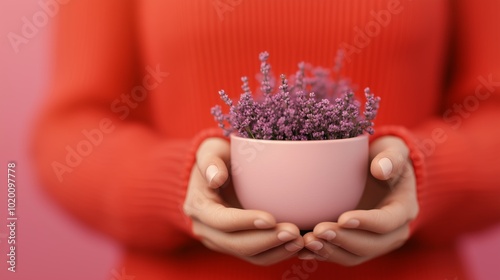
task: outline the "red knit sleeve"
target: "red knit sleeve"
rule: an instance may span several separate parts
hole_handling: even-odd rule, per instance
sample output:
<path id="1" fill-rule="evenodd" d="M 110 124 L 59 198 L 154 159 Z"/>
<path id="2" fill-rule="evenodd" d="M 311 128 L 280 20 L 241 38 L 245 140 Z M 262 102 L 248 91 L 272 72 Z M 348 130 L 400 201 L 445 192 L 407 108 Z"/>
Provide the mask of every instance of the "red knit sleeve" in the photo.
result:
<path id="1" fill-rule="evenodd" d="M 221 135 L 219 130 L 209 130 L 201 132 L 193 139 L 181 139 L 167 138 L 156 132 L 149 119 L 147 98 L 139 102 L 127 103 L 127 96 L 137 85 L 150 86 L 163 77 L 150 77 L 145 81 L 148 71 L 140 66 L 135 36 L 135 1 L 101 1 L 73 1 L 61 7 L 58 17 L 55 75 L 50 91 L 49 99 L 38 121 L 33 137 L 34 160 L 41 183 L 50 195 L 69 212 L 91 227 L 128 246 L 161 250 L 173 249 L 191 241 L 191 223 L 183 214 L 182 207 L 196 149 L 204 138 Z M 106 24 L 100 24 L 99 18 L 106 18 Z M 151 68 L 161 67 L 152 64 Z"/>
<path id="2" fill-rule="evenodd" d="M 418 126 L 408 130 L 401 128 L 380 128 L 377 137 L 384 134 L 400 136 L 409 145 L 414 166 L 416 170 L 420 211 L 418 218 L 411 225 L 414 236 L 429 242 L 453 242 L 454 238 L 468 231 L 474 231 L 500 222 L 500 185 L 498 177 L 500 172 L 500 75 L 500 38 L 498 31 L 500 27 L 497 13 L 500 9 L 500 2 L 493 0 L 483 1 L 456 1 L 454 31 L 457 35 L 454 44 L 454 68 L 449 90 L 443 103 L 443 110 L 434 118 L 424 121 Z"/>

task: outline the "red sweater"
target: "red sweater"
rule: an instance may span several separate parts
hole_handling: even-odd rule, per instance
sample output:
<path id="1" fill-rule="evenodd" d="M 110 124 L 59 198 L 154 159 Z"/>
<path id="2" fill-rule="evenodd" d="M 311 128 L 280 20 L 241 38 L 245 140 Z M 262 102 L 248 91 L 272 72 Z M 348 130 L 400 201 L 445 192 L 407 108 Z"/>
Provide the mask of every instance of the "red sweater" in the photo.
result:
<path id="1" fill-rule="evenodd" d="M 500 45 L 498 16 L 500 2 L 496 0 L 419 1 L 403 0 L 268 1 L 198 0 L 167 1 L 73 0 L 59 7 L 54 76 L 47 104 L 38 124 L 34 139 L 35 157 L 41 183 L 57 202 L 85 224 L 121 243 L 125 249 L 124 266 L 126 273 L 140 279 L 462 279 L 464 274 L 454 243 L 461 234 L 480 229 L 500 221 L 500 125 Z M 411 149 L 418 180 L 419 217 L 412 224 L 412 237 L 401 249 L 355 267 L 293 259 L 268 267 L 255 266 L 233 257 L 208 250 L 192 237 L 191 224 L 182 211 L 190 171 L 198 144 L 205 138 L 219 134 L 209 110 L 214 104 L 221 104 L 217 91 L 223 87 L 234 98 L 240 95 L 240 76 L 256 74 L 259 66 L 258 53 L 267 49 L 274 73 L 294 73 L 298 61 L 306 61 L 315 65 L 332 66 L 337 48 L 346 48 L 347 59 L 343 73 L 362 89 L 366 85 L 383 98 L 375 127 L 379 135 L 394 134 L 403 137 Z"/>

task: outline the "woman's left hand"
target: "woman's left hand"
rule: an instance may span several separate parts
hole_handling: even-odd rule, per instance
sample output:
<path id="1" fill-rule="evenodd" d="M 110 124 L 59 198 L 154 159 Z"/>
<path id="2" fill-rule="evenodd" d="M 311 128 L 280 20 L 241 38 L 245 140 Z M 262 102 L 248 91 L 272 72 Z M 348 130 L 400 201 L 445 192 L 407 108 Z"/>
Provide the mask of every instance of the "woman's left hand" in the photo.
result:
<path id="1" fill-rule="evenodd" d="M 313 231 L 304 235 L 305 248 L 299 253 L 299 258 L 306 259 L 313 259 L 332 262 L 347 266 L 354 266 L 392 251 L 403 245 L 409 237 L 409 223 L 415 219 L 419 211 L 416 190 L 416 181 L 413 167 L 409 155 L 409 150 L 405 143 L 399 138 L 391 136 L 385 136 L 374 141 L 370 146 L 370 156 L 371 160 L 370 173 L 363 197 L 358 208 L 371 210 L 356 210 L 345 212 L 339 217 L 338 222 L 324 222 L 316 225 Z"/>

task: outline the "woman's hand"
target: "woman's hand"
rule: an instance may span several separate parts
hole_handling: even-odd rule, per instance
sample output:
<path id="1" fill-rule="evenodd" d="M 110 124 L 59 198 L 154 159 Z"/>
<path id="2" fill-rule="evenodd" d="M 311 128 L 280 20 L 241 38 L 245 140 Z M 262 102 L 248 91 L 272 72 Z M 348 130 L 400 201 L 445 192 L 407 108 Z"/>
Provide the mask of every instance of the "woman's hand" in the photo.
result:
<path id="1" fill-rule="evenodd" d="M 305 259 L 314 259 L 328 261 L 348 266 L 357 265 L 396 249 L 404 244 L 409 237 L 409 224 L 417 215 L 419 211 L 416 192 L 416 181 L 412 164 L 409 158 L 409 150 L 403 141 L 399 138 L 391 136 L 378 138 L 370 147 L 371 171 L 359 209 L 372 209 L 370 210 L 356 210 L 343 213 L 339 218 L 337 223 L 329 222 L 324 222 L 317 225 L 312 232 L 307 233 L 303 238 L 307 248 L 300 252 L 299 257 Z"/>
<path id="2" fill-rule="evenodd" d="M 268 265 L 282 261 L 296 254 L 304 245 L 299 229 L 295 225 L 288 223 L 277 224 L 273 216 L 267 212 L 255 210 L 244 210 L 240 208 L 230 182 L 228 168 L 230 156 L 229 142 L 219 138 L 209 138 L 202 143 L 198 149 L 196 163 L 192 170 L 183 211 L 193 220 L 193 233 L 200 238 L 203 244 L 212 250 L 232 255 L 246 260 L 252 263 L 262 265 Z"/>

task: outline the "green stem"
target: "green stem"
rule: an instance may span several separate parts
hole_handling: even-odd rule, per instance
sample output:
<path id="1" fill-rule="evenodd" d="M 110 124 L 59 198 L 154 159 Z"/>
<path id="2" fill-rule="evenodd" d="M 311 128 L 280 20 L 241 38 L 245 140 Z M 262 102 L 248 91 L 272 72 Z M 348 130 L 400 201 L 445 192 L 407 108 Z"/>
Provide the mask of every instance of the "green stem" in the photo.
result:
<path id="1" fill-rule="evenodd" d="M 255 139 L 255 137 L 251 131 L 248 126 L 246 127 L 245 128 L 245 129 L 247 132 L 251 137 L 251 138 Z"/>

